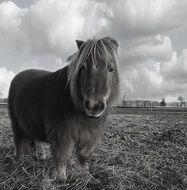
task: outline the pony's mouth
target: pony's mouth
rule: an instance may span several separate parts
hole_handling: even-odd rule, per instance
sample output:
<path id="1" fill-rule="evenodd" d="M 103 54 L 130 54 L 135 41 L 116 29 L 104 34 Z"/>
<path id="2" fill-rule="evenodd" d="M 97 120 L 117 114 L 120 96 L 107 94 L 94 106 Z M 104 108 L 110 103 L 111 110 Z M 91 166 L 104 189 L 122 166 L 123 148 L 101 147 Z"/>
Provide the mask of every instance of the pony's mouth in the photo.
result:
<path id="1" fill-rule="evenodd" d="M 101 117 L 104 113 L 105 111 L 104 110 L 98 113 L 96 113 L 85 110 L 85 112 L 88 117 L 97 118 Z"/>

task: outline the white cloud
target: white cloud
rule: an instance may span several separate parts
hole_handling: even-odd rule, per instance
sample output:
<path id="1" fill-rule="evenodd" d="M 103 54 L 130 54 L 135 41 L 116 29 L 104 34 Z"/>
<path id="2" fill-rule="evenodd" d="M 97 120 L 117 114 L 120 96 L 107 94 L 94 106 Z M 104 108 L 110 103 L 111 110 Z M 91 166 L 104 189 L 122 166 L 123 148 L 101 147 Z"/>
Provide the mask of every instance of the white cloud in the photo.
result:
<path id="1" fill-rule="evenodd" d="M 175 82 L 180 84 L 187 83 L 187 49 L 184 49 L 181 55 L 179 55 L 175 52 L 174 51 L 171 58 L 168 62 L 164 62 L 162 65 L 162 73 L 168 81 L 169 80 L 175 80 Z"/>
<path id="2" fill-rule="evenodd" d="M 10 83 L 12 79 L 15 75 L 13 71 L 9 71 L 5 68 L 0 68 L 0 97 L 4 98 L 7 97 Z"/>
<path id="3" fill-rule="evenodd" d="M 22 11 L 21 8 L 17 7 L 13 2 L 9 1 L 7 2 L 2 2 L 0 5 L 0 31 L 3 32 L 8 32 L 8 30 L 11 30 L 15 28 L 20 24 L 21 20 Z"/>
<path id="4" fill-rule="evenodd" d="M 36 4 L 32 5 L 23 19 L 21 27 L 25 34 L 27 38 L 27 45 L 29 45 L 33 54 L 39 54 L 54 53 L 59 55 L 62 54 L 67 54 L 73 46 L 74 41 L 77 37 L 82 31 L 82 27 L 84 22 L 84 18 L 80 15 L 85 5 L 86 0 L 81 1 L 79 0 L 73 3 L 70 1 L 60 1 L 40 0 Z"/>
<path id="5" fill-rule="evenodd" d="M 19 41 L 13 45 L 17 47 L 17 43 L 22 44 L 22 48 L 27 48 L 34 54 L 42 54 L 51 53 L 59 55 L 57 56 L 66 55 L 71 52 L 75 50 L 75 40 L 81 37 L 85 39 L 91 37 L 95 35 L 101 30 L 103 26 L 107 25 L 107 21 L 102 14 L 107 11 L 105 3 L 96 2 L 87 0 L 67 1 L 58 0 L 54 1 L 48 0 L 40 0 L 35 3 L 28 8 L 21 8 L 11 1 L 0 3 L 0 32 L 4 34 L 3 38 L 6 38 L 7 42 L 10 37 L 9 31 L 14 34 L 14 39 L 9 39 L 10 43 L 13 41 L 15 42 L 18 37 Z"/>
<path id="6" fill-rule="evenodd" d="M 138 98 L 139 99 L 143 98 L 144 99 L 149 99 L 150 95 L 153 98 L 158 98 L 158 96 L 163 95 L 163 91 L 162 87 L 164 80 L 163 82 L 163 77 L 160 72 L 160 63 L 152 61 L 150 62 L 152 63 L 148 62 L 142 63 L 141 65 L 137 65 L 134 69 L 132 69 L 126 73 L 124 75 L 124 85 L 127 96 L 127 98 L 132 99 Z"/>
<path id="7" fill-rule="evenodd" d="M 165 97 L 167 101 L 171 101 L 175 100 L 176 102 L 178 96 L 186 97 L 187 93 L 187 50 L 185 49 L 180 56 L 175 52 L 173 52 L 169 60 L 165 61 L 164 60 L 159 62 L 153 59 L 146 59 L 142 62 L 134 67 L 126 71 L 124 71 L 123 76 L 124 86 L 128 99 L 132 98 L 134 99 L 139 98 L 148 99 L 151 97 L 158 100 L 162 97 Z"/>
<path id="8" fill-rule="evenodd" d="M 124 39 L 124 37 L 128 37 L 128 39 L 137 38 L 145 36 L 155 35 L 163 31 L 167 31 L 176 27 L 179 23 L 178 17 L 180 16 L 175 13 L 181 12 L 180 11 L 179 7 L 176 6 L 177 2 L 174 0 L 141 0 L 143 1 L 135 0 L 118 0 L 114 1 L 110 0 L 107 0 L 108 9 L 113 13 L 107 18 L 110 22 L 110 29 L 115 36 Z M 108 28 L 104 31 L 107 32 Z"/>
<path id="9" fill-rule="evenodd" d="M 68 1 L 60 0 L 53 1 L 49 0 L 40 0 L 35 3 L 28 8 L 21 8 L 11 1 L 0 3 L 0 32 L 1 36 L 0 39 L 2 39 L 7 46 L 13 47 L 18 51 L 22 50 L 28 52 L 32 56 L 45 54 L 53 54 L 65 60 L 69 53 L 73 53 L 76 49 L 75 40 L 81 38 L 86 39 L 92 37 L 98 33 L 107 23 L 107 21 L 102 14 L 107 11 L 105 3 L 96 2 L 87 0 Z"/>
<path id="10" fill-rule="evenodd" d="M 166 61 L 170 60 L 171 56 L 173 52 L 173 48 L 171 40 L 168 36 L 158 35 L 156 35 L 156 36 L 144 39 L 134 41 L 132 44 L 128 44 L 122 47 L 121 53 L 121 57 L 122 57 L 124 62 L 121 64 L 124 64 L 124 66 L 131 65 L 133 61 L 133 66 L 136 64 L 140 64 L 146 60 L 150 59 L 153 60 L 153 59 L 159 61 Z"/>

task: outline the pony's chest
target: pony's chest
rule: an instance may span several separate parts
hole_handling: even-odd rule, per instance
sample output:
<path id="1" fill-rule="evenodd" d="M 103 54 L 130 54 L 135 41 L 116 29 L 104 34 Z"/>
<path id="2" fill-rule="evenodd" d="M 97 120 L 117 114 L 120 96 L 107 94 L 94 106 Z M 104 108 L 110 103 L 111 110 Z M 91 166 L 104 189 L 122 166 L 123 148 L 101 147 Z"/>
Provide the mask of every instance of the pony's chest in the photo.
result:
<path id="1" fill-rule="evenodd" d="M 103 133 L 104 129 L 104 126 L 100 124 L 86 123 L 88 124 L 79 127 L 79 131 L 78 135 L 79 135 L 78 137 L 80 141 L 87 141 L 87 142 L 91 141 L 95 141 L 101 137 Z"/>

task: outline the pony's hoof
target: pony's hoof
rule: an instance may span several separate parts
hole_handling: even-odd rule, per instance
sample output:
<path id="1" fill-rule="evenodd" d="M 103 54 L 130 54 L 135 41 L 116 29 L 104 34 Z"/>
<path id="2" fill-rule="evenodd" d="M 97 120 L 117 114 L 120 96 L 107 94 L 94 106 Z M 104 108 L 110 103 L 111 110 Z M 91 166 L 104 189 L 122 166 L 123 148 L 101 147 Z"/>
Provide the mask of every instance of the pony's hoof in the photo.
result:
<path id="1" fill-rule="evenodd" d="M 52 178 L 56 180 L 61 183 L 65 183 L 67 179 L 66 174 L 64 173 L 58 173 L 54 172 L 52 176 Z"/>
<path id="2" fill-rule="evenodd" d="M 35 156 L 37 160 L 41 160 L 42 161 L 47 159 L 47 158 L 46 154 L 36 154 Z"/>
<path id="3" fill-rule="evenodd" d="M 62 183 L 66 182 L 67 178 L 66 175 L 62 174 L 57 174 L 57 179 L 56 177 L 57 181 L 60 181 L 58 182 Z"/>
<path id="4" fill-rule="evenodd" d="M 68 160 L 68 166 L 71 167 L 75 167 L 76 166 L 76 162 L 72 159 Z"/>
<path id="5" fill-rule="evenodd" d="M 83 163 L 85 164 L 81 164 L 82 169 L 89 172 L 89 164 L 87 163 Z"/>
<path id="6" fill-rule="evenodd" d="M 24 156 L 25 158 L 24 154 L 15 154 L 15 160 L 21 162 L 25 161 L 24 160 Z"/>

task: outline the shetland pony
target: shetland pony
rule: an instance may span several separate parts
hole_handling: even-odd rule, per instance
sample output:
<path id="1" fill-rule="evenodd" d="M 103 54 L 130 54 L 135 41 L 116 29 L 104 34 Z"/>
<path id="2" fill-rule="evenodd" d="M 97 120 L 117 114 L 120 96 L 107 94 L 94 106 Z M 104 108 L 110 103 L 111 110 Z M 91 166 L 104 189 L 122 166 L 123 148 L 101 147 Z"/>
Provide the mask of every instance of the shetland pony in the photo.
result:
<path id="1" fill-rule="evenodd" d="M 86 41 L 76 41 L 78 49 L 69 59 L 70 64 L 55 72 L 51 72 L 42 70 L 26 70 L 17 74 L 11 83 L 9 93 L 9 112 L 11 120 L 17 156 L 22 156 L 26 153 L 30 153 L 36 146 L 37 142 L 45 142 L 50 143 L 53 157 L 56 165 L 57 173 L 57 179 L 61 181 L 66 179 L 66 163 L 69 158 L 69 154 L 74 151 L 80 164 L 84 167 L 89 155 L 102 135 L 105 127 L 108 111 L 118 94 L 119 83 L 118 70 L 118 44 L 112 37 L 105 37 L 101 39 L 90 39 Z"/>

